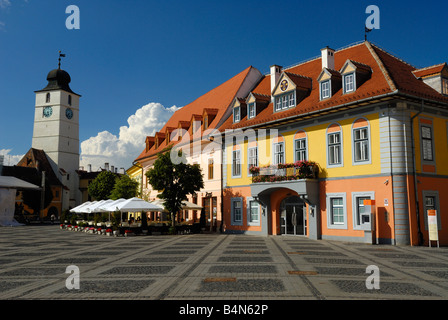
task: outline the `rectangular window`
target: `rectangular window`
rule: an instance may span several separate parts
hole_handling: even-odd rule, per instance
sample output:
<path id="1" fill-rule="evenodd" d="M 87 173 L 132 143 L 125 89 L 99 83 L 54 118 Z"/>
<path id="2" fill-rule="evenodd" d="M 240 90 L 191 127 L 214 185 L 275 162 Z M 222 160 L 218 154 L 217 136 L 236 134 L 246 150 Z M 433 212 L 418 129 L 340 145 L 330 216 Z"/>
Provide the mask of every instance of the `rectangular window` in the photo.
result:
<path id="1" fill-rule="evenodd" d="M 235 107 L 233 110 L 233 120 L 234 124 L 235 122 L 239 122 L 240 120 L 240 107 Z"/>
<path id="2" fill-rule="evenodd" d="M 330 81 L 328 80 L 321 83 L 321 100 L 324 99 L 329 98 L 330 96 Z"/>
<path id="3" fill-rule="evenodd" d="M 344 213 L 343 198 L 341 197 L 335 197 L 330 199 L 331 206 L 330 211 L 331 209 L 331 224 L 336 224 L 340 225 L 344 224 Z"/>
<path id="4" fill-rule="evenodd" d="M 257 147 L 253 147 L 248 149 L 248 169 L 252 166 L 258 166 L 258 149 Z"/>
<path id="5" fill-rule="evenodd" d="M 344 93 L 346 93 L 351 92 L 355 90 L 354 81 L 354 75 L 355 74 L 351 73 L 344 76 Z"/>
<path id="6" fill-rule="evenodd" d="M 295 91 L 288 93 L 275 97 L 275 111 L 285 110 L 286 109 L 290 108 L 295 107 L 296 103 L 295 102 Z"/>
<path id="7" fill-rule="evenodd" d="M 233 198 L 231 201 L 231 206 L 232 224 L 235 225 L 241 225 L 242 223 L 243 216 L 242 207 L 242 199 L 240 198 Z"/>
<path id="8" fill-rule="evenodd" d="M 248 222 L 259 222 L 260 212 L 260 206 L 258 202 L 256 201 L 250 201 L 249 204 L 250 215 L 249 216 L 250 221 Z"/>
<path id="9" fill-rule="evenodd" d="M 330 165 L 341 164 L 341 134 L 342 133 L 338 132 L 336 133 L 332 133 L 328 134 L 328 161 Z"/>
<path id="10" fill-rule="evenodd" d="M 423 160 L 429 161 L 433 161 L 433 145 L 431 128 L 430 127 L 422 126 L 421 128 L 422 144 L 423 156 Z"/>
<path id="11" fill-rule="evenodd" d="M 448 79 L 442 79 L 442 94 L 447 95 L 448 95 Z"/>
<path id="12" fill-rule="evenodd" d="M 232 172 L 232 176 L 237 177 L 241 176 L 241 163 L 240 154 L 240 150 L 236 150 L 234 151 L 233 152 Z"/>
<path id="13" fill-rule="evenodd" d="M 354 158 L 355 162 L 369 161 L 369 145 L 368 128 L 359 128 L 361 129 L 356 129 L 353 131 L 354 145 Z"/>
<path id="14" fill-rule="evenodd" d="M 255 117 L 256 114 L 255 103 L 250 103 L 248 107 L 248 116 L 249 114 L 248 118 L 252 118 Z"/>
<path id="15" fill-rule="evenodd" d="M 214 167 L 214 161 L 213 159 L 209 159 L 208 162 L 208 180 L 213 179 Z"/>
<path id="16" fill-rule="evenodd" d="M 295 161 L 302 161 L 307 160 L 306 138 L 301 138 L 303 139 L 299 139 L 295 140 Z"/>
<path id="17" fill-rule="evenodd" d="M 282 142 L 278 143 L 275 143 L 274 146 L 274 164 L 284 163 L 284 143 Z"/>

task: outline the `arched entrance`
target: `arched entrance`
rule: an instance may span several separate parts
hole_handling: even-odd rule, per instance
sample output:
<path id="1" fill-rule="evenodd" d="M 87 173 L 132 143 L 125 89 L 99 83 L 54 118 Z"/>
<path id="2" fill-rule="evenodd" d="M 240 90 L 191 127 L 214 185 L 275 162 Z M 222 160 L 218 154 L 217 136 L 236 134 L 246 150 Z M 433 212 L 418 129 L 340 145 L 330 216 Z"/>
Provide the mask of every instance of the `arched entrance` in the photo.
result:
<path id="1" fill-rule="evenodd" d="M 280 205 L 280 230 L 282 235 L 306 235 L 307 222 L 306 217 L 306 209 L 304 201 L 297 196 L 291 196 L 283 199 Z"/>

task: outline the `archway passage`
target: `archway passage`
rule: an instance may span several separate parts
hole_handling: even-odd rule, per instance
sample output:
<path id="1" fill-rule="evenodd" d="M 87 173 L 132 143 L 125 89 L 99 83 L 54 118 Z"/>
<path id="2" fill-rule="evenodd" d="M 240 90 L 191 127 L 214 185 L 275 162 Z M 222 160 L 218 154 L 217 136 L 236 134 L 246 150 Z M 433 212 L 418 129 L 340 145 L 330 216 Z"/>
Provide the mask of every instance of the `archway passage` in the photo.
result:
<path id="1" fill-rule="evenodd" d="M 291 196 L 281 201 L 280 208 L 280 230 L 282 235 L 306 235 L 307 220 L 306 219 L 306 209 L 304 201 L 297 196 Z"/>

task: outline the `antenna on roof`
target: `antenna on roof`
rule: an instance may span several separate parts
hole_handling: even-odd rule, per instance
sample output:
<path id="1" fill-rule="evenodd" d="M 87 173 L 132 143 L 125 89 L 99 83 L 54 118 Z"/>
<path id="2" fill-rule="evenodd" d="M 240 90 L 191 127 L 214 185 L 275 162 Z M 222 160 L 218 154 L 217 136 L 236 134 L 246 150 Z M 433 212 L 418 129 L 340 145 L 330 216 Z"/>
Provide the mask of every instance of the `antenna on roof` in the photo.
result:
<path id="1" fill-rule="evenodd" d="M 371 32 L 373 29 L 368 29 L 370 28 L 365 27 L 365 38 L 364 36 L 365 40 L 366 42 L 367 40 L 367 33 Z"/>
<path id="2" fill-rule="evenodd" d="M 61 69 L 61 57 L 65 57 L 66 55 L 61 53 L 61 51 L 59 51 L 59 57 L 58 62 L 59 60 L 58 65 L 58 69 Z"/>

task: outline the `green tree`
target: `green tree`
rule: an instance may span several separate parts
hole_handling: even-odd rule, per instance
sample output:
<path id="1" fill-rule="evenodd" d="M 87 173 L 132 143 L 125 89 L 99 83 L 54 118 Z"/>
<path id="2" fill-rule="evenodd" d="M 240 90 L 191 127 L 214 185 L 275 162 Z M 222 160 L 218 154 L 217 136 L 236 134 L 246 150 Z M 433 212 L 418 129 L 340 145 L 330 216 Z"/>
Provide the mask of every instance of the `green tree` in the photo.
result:
<path id="1" fill-rule="evenodd" d="M 174 164 L 171 160 L 171 153 L 169 148 L 167 151 L 159 155 L 158 159 L 155 162 L 153 168 L 149 169 L 146 173 L 148 179 L 148 183 L 156 190 L 160 192 L 158 196 L 160 199 L 164 200 L 165 207 L 171 214 L 173 225 L 175 225 L 175 216 L 181 209 L 183 200 L 187 200 L 187 195 L 190 194 L 192 195 L 204 187 L 203 176 L 200 168 L 198 164 L 191 165 L 186 163 L 184 155 L 179 151 L 178 155 L 181 160 L 179 164 Z"/>
<path id="2" fill-rule="evenodd" d="M 138 186 L 139 186 L 138 182 L 132 179 L 127 175 L 123 175 L 115 180 L 115 184 L 113 189 L 110 195 L 110 199 L 115 200 L 121 198 L 129 199 L 130 198 L 136 197 L 138 193 Z"/>
<path id="3" fill-rule="evenodd" d="M 91 197 L 97 200 L 104 200 L 108 199 L 115 185 L 116 175 L 109 171 L 103 171 L 88 185 L 88 192 Z"/>

